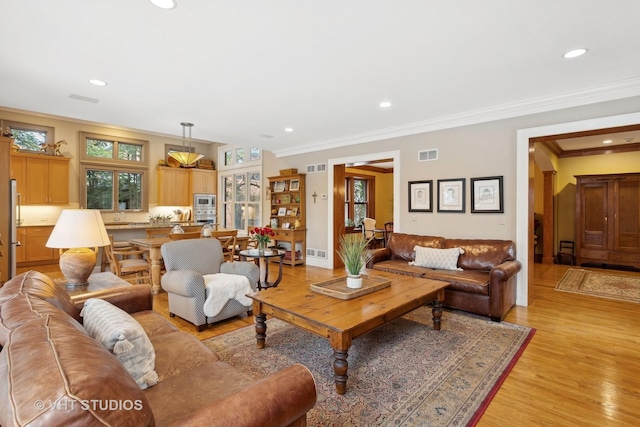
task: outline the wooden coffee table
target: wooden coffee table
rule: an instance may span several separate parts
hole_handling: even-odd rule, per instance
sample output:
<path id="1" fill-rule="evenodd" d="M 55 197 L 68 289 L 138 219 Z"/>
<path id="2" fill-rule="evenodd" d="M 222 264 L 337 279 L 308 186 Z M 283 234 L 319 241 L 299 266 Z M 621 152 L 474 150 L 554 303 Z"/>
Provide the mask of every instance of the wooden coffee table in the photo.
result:
<path id="1" fill-rule="evenodd" d="M 444 289 L 449 283 L 428 279 L 418 278 L 371 270 L 366 274 L 388 278 L 392 281 L 389 287 L 348 300 L 341 299 L 315 292 L 310 289 L 310 282 L 306 284 L 283 282 L 276 288 L 271 288 L 247 295 L 253 299 L 253 310 L 255 315 L 257 347 L 264 348 L 266 339 L 267 324 L 265 323 L 267 314 L 327 339 L 334 351 L 333 365 L 335 377 L 336 392 L 343 395 L 346 390 L 348 364 L 347 359 L 352 340 L 392 320 L 428 303 L 435 302 L 432 312 L 434 329 L 440 330 Z"/>

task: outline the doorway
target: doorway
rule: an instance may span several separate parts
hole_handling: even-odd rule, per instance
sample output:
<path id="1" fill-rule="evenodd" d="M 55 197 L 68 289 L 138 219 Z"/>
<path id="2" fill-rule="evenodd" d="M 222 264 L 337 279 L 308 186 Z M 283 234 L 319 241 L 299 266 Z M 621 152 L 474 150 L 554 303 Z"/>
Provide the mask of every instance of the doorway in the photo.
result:
<path id="1" fill-rule="evenodd" d="M 544 126 L 535 128 L 521 129 L 517 131 L 516 181 L 516 240 L 517 252 L 523 265 L 517 279 L 517 293 L 516 304 L 525 306 L 529 304 L 528 289 L 528 284 L 533 281 L 533 268 L 534 258 L 533 249 L 533 207 L 533 182 L 530 178 L 533 173 L 533 159 L 531 153 L 535 138 L 543 137 L 549 135 L 554 135 L 633 125 L 640 123 L 640 112 L 622 115 Z"/>
<path id="2" fill-rule="evenodd" d="M 400 151 L 395 151 L 366 154 L 357 156 L 329 159 L 328 164 L 328 188 L 333 190 L 329 192 L 328 209 L 327 215 L 329 220 L 327 248 L 327 263 L 333 268 L 340 268 L 342 264 L 335 251 L 338 246 L 339 236 L 344 233 L 345 215 L 344 211 L 345 197 L 345 170 L 348 165 L 359 165 L 380 162 L 390 163 L 393 170 L 393 213 L 394 229 L 398 230 L 401 226 L 400 209 L 400 173 L 399 169 Z"/>

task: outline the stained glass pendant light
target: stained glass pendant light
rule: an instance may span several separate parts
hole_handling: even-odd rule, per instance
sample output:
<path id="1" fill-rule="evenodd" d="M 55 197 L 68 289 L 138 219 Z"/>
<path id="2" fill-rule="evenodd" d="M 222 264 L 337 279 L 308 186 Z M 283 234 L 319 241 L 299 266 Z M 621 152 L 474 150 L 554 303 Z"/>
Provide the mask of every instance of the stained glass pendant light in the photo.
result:
<path id="1" fill-rule="evenodd" d="M 201 154 L 191 152 L 192 139 L 191 138 L 191 128 L 193 127 L 193 123 L 184 122 L 180 123 L 183 128 L 183 140 L 182 138 L 183 147 L 182 151 L 170 151 L 168 155 L 179 162 L 182 166 L 190 166 L 203 157 L 205 157 Z M 189 141 L 189 145 L 187 149 L 186 144 L 186 131 L 187 127 L 190 130 L 188 135 Z"/>

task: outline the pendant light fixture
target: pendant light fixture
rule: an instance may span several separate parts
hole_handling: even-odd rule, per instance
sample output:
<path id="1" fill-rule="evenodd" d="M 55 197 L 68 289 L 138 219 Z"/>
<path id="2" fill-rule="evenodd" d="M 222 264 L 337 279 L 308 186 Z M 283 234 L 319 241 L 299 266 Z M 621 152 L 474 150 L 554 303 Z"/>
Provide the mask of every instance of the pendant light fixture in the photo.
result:
<path id="1" fill-rule="evenodd" d="M 170 151 L 168 155 L 179 162 L 183 166 L 191 166 L 197 161 L 204 157 L 202 154 L 191 152 L 192 139 L 191 138 L 191 129 L 194 125 L 192 123 L 182 122 L 181 125 L 183 128 L 183 136 L 182 143 L 183 147 L 182 151 Z M 186 145 L 186 131 L 187 127 L 189 130 L 189 145 L 187 149 Z"/>

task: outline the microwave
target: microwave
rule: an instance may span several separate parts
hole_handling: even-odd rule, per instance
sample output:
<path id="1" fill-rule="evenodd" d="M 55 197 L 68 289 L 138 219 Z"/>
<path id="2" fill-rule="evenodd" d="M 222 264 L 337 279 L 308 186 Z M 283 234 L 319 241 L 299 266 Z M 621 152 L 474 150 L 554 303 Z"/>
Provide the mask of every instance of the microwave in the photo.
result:
<path id="1" fill-rule="evenodd" d="M 194 194 L 194 202 L 193 206 L 194 210 L 201 209 L 216 209 L 216 195 L 210 194 Z"/>

